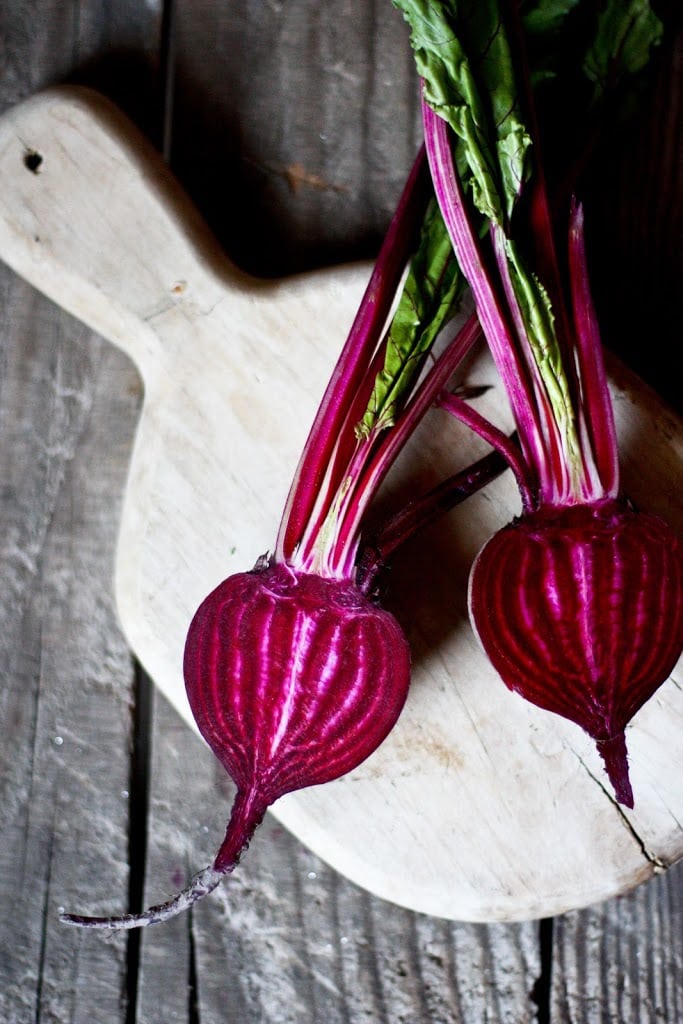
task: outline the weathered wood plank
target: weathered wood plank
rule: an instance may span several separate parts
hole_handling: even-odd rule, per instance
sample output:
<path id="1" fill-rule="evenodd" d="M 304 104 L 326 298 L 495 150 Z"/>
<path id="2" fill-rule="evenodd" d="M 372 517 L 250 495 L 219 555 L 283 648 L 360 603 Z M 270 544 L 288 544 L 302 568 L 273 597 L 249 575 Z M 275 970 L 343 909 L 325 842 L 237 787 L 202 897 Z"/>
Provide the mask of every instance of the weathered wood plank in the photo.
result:
<path id="1" fill-rule="evenodd" d="M 0 719 L 4 727 L 0 750 L 0 1018 L 8 1024 L 38 1020 L 56 1022 L 124 1021 L 127 1010 L 126 940 L 92 943 L 57 923 L 58 905 L 79 906 L 85 892 L 106 888 L 119 895 L 127 886 L 133 665 L 116 621 L 111 584 L 115 537 L 132 436 L 141 398 L 138 374 L 126 359 L 1 267 L 0 272 L 0 577 Z M 6 0 L 0 7 L 0 111 L 48 84 L 74 74 L 96 81 L 105 79 L 102 54 L 135 47 L 152 75 L 159 17 L 152 7 L 122 0 L 117 3 Z M 140 97 L 130 104 L 144 121 Z M 130 90 L 137 76 L 122 76 Z"/>
<path id="2" fill-rule="evenodd" d="M 231 256 L 254 273 L 277 275 L 374 254 L 419 143 L 416 80 L 403 21 L 387 0 L 344 0 L 335 3 L 234 0 L 229 4 L 182 0 L 176 3 L 176 80 L 171 165 Z"/>
<path id="3" fill-rule="evenodd" d="M 157 140 L 159 139 L 163 90 L 159 81 L 162 2 L 139 3 L 135 0 L 31 0 L 5 0 L 0 7 L 0 29 L 2 72 L 0 79 L 0 111 L 15 104 L 40 89 L 60 81 L 78 81 L 102 90 Z"/>
<path id="4" fill-rule="evenodd" d="M 116 521 L 139 396 L 136 377 L 129 363 L 3 270 L 3 383 L 1 396 L 3 509 L 0 675 L 3 681 L 0 716 L 4 724 L 0 758 L 0 902 L 0 1017 L 11 1024 L 31 1019 L 93 1020 L 97 1008 L 115 1022 L 125 1000 L 125 943 L 89 944 L 57 923 L 57 904 L 79 904 L 83 891 L 100 885 L 100 872 L 119 891 L 126 886 L 129 767 L 131 659 L 117 626 L 109 582 Z"/>
<path id="5" fill-rule="evenodd" d="M 597 1021 L 617 1021 L 621 1024 L 660 1024 L 683 1020 L 683 865 L 679 864 L 622 899 L 610 901 L 584 911 L 566 915 L 555 922 L 552 992 L 552 1024 L 593 1024 Z"/>
<path id="6" fill-rule="evenodd" d="M 151 692 L 152 724 L 148 818 L 148 834 L 144 899 L 145 906 L 166 897 L 211 859 L 206 849 L 205 817 L 211 814 L 211 805 L 220 803 L 220 795 L 214 792 L 215 766 L 207 750 L 157 693 Z M 159 1020 L 171 1022 L 192 1020 L 190 1009 L 196 999 L 193 936 L 194 913 L 190 912 L 159 928 L 148 929 L 141 935 L 136 1024 L 155 1024 Z M 224 967 L 229 971 L 231 960 Z"/>

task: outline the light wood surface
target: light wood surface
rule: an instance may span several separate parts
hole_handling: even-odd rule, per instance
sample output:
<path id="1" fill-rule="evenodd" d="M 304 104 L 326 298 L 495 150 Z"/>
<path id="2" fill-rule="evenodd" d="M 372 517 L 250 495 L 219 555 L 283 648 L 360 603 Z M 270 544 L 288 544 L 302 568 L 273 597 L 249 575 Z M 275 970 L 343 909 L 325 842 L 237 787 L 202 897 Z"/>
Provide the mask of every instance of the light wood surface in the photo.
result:
<path id="1" fill-rule="evenodd" d="M 200 600 L 228 574 L 251 567 L 272 543 L 297 457 L 359 300 L 368 268 L 354 265 L 266 283 L 240 273 L 225 259 L 163 166 L 128 123 L 92 93 L 56 90 L 7 113 L 0 127 L 0 255 L 36 287 L 131 355 L 141 374 L 145 397 L 126 489 L 116 567 L 117 606 L 128 642 L 162 692 L 192 725 L 180 668 L 187 625 Z M 513 920 L 544 917 L 621 893 L 683 855 L 683 770 L 681 674 L 677 671 L 627 730 L 637 808 L 628 814 L 614 802 L 592 743 L 576 727 L 532 708 L 504 689 L 475 644 L 464 610 L 467 571 L 485 539 L 520 511 L 515 486 L 509 475 L 417 541 L 392 576 L 387 599 L 406 626 L 415 658 L 411 693 L 398 727 L 378 752 L 344 780 L 285 797 L 272 813 L 323 860 L 374 894 L 413 910 L 459 920 Z M 622 369 L 614 390 L 628 489 L 636 503 L 664 513 L 676 528 L 683 527 L 679 498 L 683 474 L 683 432 L 675 417 Z M 436 411 L 427 420 L 389 487 L 408 493 L 474 459 L 481 447 Z M 479 407 L 508 431 L 511 425 L 493 368 L 482 353 L 465 368 L 467 382 L 492 385 Z"/>
<path id="2" fill-rule="evenodd" d="M 0 1018 L 10 1024 L 36 1020 L 158 1024 L 162 1021 L 320 1024 L 324 1021 L 430 1024 L 607 1021 L 642 1024 L 683 1019 L 680 863 L 622 898 L 537 923 L 470 925 L 409 912 L 371 896 L 334 871 L 269 819 L 231 885 L 184 920 L 125 940 L 65 932 L 56 919 L 58 905 L 84 906 L 84 894 L 97 894 L 96 906 L 123 910 L 157 898 L 209 857 L 221 835 L 231 791 L 204 745 L 133 666 L 114 614 L 110 578 L 126 471 L 141 395 L 140 377 L 130 361 L 0 265 L 0 383 L 2 568 L 0 690 Z M 94 85 L 116 101 L 171 158 L 172 165 L 229 252 L 258 273 L 283 274 L 373 254 L 418 140 L 414 80 L 400 20 L 386 3 L 250 0 L 138 3 L 131 0 L 6 0 L 0 8 L 1 112 L 65 76 Z M 591 204 L 598 298 L 609 341 L 673 400 L 678 400 L 671 353 L 680 328 L 680 181 L 675 157 L 680 136 L 680 78 L 669 46 L 654 90 L 644 97 L 640 125 L 603 153 Z M 284 171 L 295 164 L 318 180 L 292 188 Z"/>

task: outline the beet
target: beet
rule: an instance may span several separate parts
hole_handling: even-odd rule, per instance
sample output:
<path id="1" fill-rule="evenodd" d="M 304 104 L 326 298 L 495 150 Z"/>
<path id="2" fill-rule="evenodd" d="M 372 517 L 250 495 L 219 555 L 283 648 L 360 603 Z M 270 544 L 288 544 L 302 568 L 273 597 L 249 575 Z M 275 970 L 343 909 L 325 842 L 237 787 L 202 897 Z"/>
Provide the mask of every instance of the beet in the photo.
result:
<path id="1" fill-rule="evenodd" d="M 299 573 L 280 563 L 266 568 L 232 576 L 219 585 L 200 606 L 192 622 L 186 642 L 184 668 L 188 698 L 200 732 L 241 791 L 248 791 L 265 807 L 287 792 L 336 779 L 361 763 L 381 743 L 397 719 L 407 695 L 410 659 L 407 642 L 395 618 L 364 596 L 352 582 Z"/>
<path id="2" fill-rule="evenodd" d="M 658 516 L 637 512 L 623 501 L 607 500 L 591 504 L 556 508 L 546 506 L 513 522 L 494 536 L 480 552 L 471 570 L 469 592 L 471 619 L 482 646 L 505 684 L 534 704 L 579 724 L 596 742 L 619 801 L 632 808 L 633 796 L 629 779 L 624 730 L 629 721 L 670 674 L 680 655 L 683 642 L 683 551 L 673 530 Z"/>
<path id="3" fill-rule="evenodd" d="M 330 781 L 354 769 L 380 745 L 397 720 L 407 696 L 410 674 L 410 656 L 407 642 L 396 619 L 365 596 L 353 582 L 298 572 L 283 563 L 260 564 L 252 571 L 232 575 L 211 592 L 196 611 L 187 636 L 184 658 L 184 672 L 188 698 L 199 730 L 238 788 L 224 840 L 212 865 L 198 874 L 189 887 L 167 902 L 140 913 L 108 918 L 63 914 L 62 921 L 90 928 L 130 929 L 164 921 L 186 909 L 213 890 L 235 867 L 269 806 L 287 792 Z"/>

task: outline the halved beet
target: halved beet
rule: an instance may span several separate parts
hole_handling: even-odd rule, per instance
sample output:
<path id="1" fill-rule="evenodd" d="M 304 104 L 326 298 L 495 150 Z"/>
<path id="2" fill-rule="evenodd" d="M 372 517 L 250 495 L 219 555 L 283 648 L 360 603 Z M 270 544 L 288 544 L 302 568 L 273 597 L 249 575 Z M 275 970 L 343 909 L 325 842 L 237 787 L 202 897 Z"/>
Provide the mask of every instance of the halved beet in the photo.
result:
<path id="1" fill-rule="evenodd" d="M 289 791 L 335 779 L 358 765 L 376 749 L 395 723 L 407 696 L 410 670 L 409 646 L 396 619 L 361 593 L 352 582 L 299 573 L 280 563 L 227 578 L 203 601 L 193 619 L 186 642 L 184 668 L 187 694 L 198 728 L 240 790 L 252 789 L 268 804 Z"/>
<path id="2" fill-rule="evenodd" d="M 636 512 L 625 501 L 605 500 L 596 503 L 559 508 L 546 507 L 518 519 L 495 535 L 480 552 L 470 574 L 469 601 L 471 620 L 485 652 L 507 686 L 537 706 L 558 713 L 579 725 L 595 739 L 619 802 L 633 807 L 633 796 L 629 778 L 624 729 L 635 714 L 670 674 L 683 648 L 683 563 L 681 543 L 668 525 L 656 515 Z"/>
<path id="3" fill-rule="evenodd" d="M 129 929 L 162 922 L 185 910 L 208 894 L 234 869 L 269 806 L 287 792 L 336 779 L 356 767 L 378 747 L 395 724 L 407 696 L 410 674 L 410 657 L 407 641 L 396 619 L 365 596 L 353 582 L 299 572 L 280 562 L 228 577 L 201 604 L 192 621 L 186 641 L 184 667 L 187 695 L 200 731 L 238 788 L 223 842 L 212 864 L 196 875 L 188 887 L 169 900 L 140 913 L 108 918 L 61 914 L 64 922 L 90 928 Z"/>

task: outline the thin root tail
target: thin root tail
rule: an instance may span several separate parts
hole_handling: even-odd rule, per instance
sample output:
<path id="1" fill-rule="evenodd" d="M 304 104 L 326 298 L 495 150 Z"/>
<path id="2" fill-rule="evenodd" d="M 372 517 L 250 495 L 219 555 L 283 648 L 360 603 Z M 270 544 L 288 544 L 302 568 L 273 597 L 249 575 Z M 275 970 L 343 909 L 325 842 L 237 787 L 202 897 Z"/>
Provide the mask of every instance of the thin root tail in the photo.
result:
<path id="1" fill-rule="evenodd" d="M 62 923 L 85 928 L 119 930 L 128 930 L 164 922 L 188 909 L 215 889 L 226 873 L 217 871 L 212 866 L 208 866 L 194 877 L 190 885 L 166 902 L 150 907 L 142 913 L 108 917 L 87 916 L 64 913 L 59 918 Z"/>

